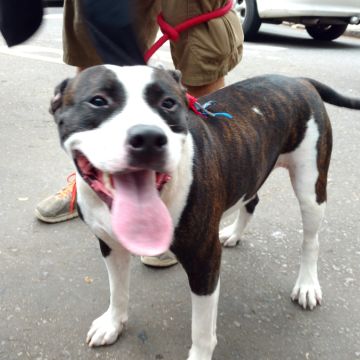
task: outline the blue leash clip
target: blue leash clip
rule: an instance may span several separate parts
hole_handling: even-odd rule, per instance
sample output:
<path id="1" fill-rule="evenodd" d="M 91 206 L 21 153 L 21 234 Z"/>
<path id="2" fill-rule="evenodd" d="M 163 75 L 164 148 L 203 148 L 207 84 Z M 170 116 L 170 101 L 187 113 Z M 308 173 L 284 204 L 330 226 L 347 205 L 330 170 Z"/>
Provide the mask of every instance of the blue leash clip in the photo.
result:
<path id="1" fill-rule="evenodd" d="M 204 116 L 209 117 L 224 117 L 228 119 L 232 119 L 234 117 L 230 114 L 225 112 L 220 112 L 214 113 L 207 110 L 209 107 L 216 104 L 216 102 L 212 100 L 211 100 L 203 104 L 203 105 L 197 102 L 195 104 L 196 109 Z"/>

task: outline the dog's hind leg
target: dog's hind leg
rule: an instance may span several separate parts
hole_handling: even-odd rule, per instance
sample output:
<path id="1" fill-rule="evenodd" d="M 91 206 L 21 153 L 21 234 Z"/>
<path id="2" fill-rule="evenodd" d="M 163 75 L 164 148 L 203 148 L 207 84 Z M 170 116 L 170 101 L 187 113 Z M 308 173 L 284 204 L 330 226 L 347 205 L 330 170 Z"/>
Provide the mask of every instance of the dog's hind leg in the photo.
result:
<path id="1" fill-rule="evenodd" d="M 291 294 L 291 297 L 293 301 L 297 300 L 299 304 L 305 309 L 308 307 L 312 310 L 322 299 L 322 292 L 319 284 L 317 266 L 319 248 L 318 233 L 325 210 L 325 203 L 321 204 L 317 204 L 315 200 L 309 197 L 298 195 L 301 210 L 303 225 L 303 239 L 301 253 L 300 268 L 297 280 Z"/>
<path id="2" fill-rule="evenodd" d="M 331 130 L 324 135 L 319 136 L 318 126 L 314 120 L 309 120 L 306 132 L 305 137 L 301 144 L 294 152 L 287 155 L 290 175 L 293 187 L 299 203 L 301 211 L 303 226 L 303 238 L 301 254 L 300 268 L 297 280 L 291 294 L 291 298 L 297 301 L 304 309 L 308 308 L 313 309 L 322 299 L 322 293 L 318 278 L 317 266 L 319 246 L 318 237 L 318 232 L 325 212 L 327 172 L 330 158 L 331 146 Z"/>
<path id="3" fill-rule="evenodd" d="M 100 243 L 100 247 L 108 271 L 110 291 L 110 302 L 108 310 L 98 318 L 94 320 L 87 335 L 86 341 L 91 347 L 111 344 L 115 342 L 122 331 L 127 320 L 127 316 L 129 296 L 129 274 L 130 256 L 129 252 L 117 244 L 111 248 L 104 242 L 99 239 Z"/>
<path id="4" fill-rule="evenodd" d="M 225 227 L 221 230 L 219 234 L 220 242 L 226 247 L 234 247 L 239 243 L 247 225 L 251 219 L 255 210 L 256 206 L 259 201 L 258 195 L 255 195 L 251 200 L 244 205 L 242 204 L 238 210 L 236 218 L 233 223 Z"/>

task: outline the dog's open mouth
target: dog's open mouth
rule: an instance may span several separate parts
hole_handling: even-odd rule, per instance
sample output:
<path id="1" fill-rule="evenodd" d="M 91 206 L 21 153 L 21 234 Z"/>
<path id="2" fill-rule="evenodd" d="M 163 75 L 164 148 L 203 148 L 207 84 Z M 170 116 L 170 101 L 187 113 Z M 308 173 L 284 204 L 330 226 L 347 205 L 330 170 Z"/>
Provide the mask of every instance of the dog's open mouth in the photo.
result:
<path id="1" fill-rule="evenodd" d="M 113 196 L 112 191 L 113 185 L 111 182 L 111 176 L 95 168 L 85 156 L 79 152 L 75 152 L 74 157 L 76 166 L 80 174 L 87 183 L 108 206 L 111 210 Z"/>
<path id="2" fill-rule="evenodd" d="M 146 169 L 120 173 L 107 174 L 95 168 L 85 156 L 77 151 L 74 155 L 76 165 L 81 176 L 96 193 L 108 206 L 111 211 L 111 215 L 112 229 L 118 240 L 122 245 L 134 254 L 151 256 L 160 254 L 168 249 L 172 238 L 173 227 L 170 215 L 167 208 L 160 198 L 158 187 L 166 180 L 167 175 Z"/>

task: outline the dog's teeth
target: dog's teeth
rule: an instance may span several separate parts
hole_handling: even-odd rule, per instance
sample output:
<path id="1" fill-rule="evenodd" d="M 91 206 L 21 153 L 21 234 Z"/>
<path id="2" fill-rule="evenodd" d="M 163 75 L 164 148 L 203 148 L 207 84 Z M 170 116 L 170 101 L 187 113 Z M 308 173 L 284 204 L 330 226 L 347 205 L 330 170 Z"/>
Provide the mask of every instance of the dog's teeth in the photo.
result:
<path id="1" fill-rule="evenodd" d="M 111 175 L 108 173 L 103 173 L 103 182 L 106 188 L 110 190 L 112 193 L 113 189 L 111 178 Z"/>

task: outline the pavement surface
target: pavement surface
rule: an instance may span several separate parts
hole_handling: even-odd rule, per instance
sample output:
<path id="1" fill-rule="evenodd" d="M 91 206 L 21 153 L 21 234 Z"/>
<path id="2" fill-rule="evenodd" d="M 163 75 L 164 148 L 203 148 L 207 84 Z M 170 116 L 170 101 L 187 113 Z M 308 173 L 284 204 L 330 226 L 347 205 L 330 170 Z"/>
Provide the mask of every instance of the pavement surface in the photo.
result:
<path id="1" fill-rule="evenodd" d="M 85 344 L 85 336 L 92 321 L 106 310 L 108 303 L 108 287 L 106 271 L 96 241 L 85 225 L 78 220 L 52 225 L 43 224 L 34 218 L 33 211 L 38 201 L 63 186 L 67 175 L 72 171 L 72 165 L 60 148 L 55 127 L 47 109 L 54 86 L 66 77 L 72 76 L 75 70 L 61 63 L 61 10 L 53 10 L 46 18 L 41 31 L 27 43 L 10 51 L 0 44 L 0 258 L 0 360 L 31 359 L 41 360 L 84 359 L 185 360 L 190 344 L 191 310 L 189 290 L 184 272 L 179 265 L 166 270 L 156 270 L 144 267 L 135 256 L 132 263 L 129 321 L 126 331 L 114 346 L 92 349 Z M 304 311 L 290 300 L 290 293 L 297 276 L 302 231 L 299 210 L 285 170 L 274 171 L 260 193 L 260 202 L 253 220 L 240 245 L 233 249 L 225 249 L 223 253 L 218 323 L 218 343 L 213 360 L 360 360 L 360 229 L 359 225 L 360 187 L 360 112 L 327 106 L 334 130 L 334 149 L 330 171 L 327 214 L 320 235 L 321 251 L 319 265 L 319 274 L 324 296 L 323 305 L 312 311 Z M 344 36 L 334 42 L 324 44 L 312 40 L 301 30 L 264 25 L 257 41 L 245 44 L 244 61 L 227 77 L 228 84 L 258 74 L 273 72 L 297 76 L 309 76 L 325 82 L 345 94 L 360 97 L 360 39 Z M 157 54 L 160 60 L 170 66 L 169 48 L 165 47 Z"/>

